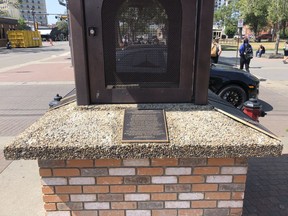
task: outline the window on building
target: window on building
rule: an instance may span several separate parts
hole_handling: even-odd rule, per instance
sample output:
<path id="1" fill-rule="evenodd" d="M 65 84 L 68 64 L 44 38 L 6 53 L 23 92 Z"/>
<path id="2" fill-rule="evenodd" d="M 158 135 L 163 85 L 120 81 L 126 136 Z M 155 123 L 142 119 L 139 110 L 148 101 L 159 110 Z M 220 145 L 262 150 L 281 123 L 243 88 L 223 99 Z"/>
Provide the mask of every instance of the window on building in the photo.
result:
<path id="1" fill-rule="evenodd" d="M 2 27 L 2 38 L 5 39 L 6 37 L 6 33 L 4 27 Z"/>

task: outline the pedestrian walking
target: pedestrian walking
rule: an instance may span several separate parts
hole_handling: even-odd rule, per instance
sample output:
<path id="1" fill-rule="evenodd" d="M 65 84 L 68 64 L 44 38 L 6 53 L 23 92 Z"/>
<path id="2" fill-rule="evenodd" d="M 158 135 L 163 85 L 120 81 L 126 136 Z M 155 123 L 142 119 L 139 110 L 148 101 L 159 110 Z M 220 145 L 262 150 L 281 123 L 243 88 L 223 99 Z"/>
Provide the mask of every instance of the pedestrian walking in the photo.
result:
<path id="1" fill-rule="evenodd" d="M 52 38 L 49 38 L 49 40 L 50 46 L 54 46 Z"/>
<path id="2" fill-rule="evenodd" d="M 248 72 L 250 72 L 249 68 L 250 66 L 250 62 L 253 57 L 253 51 L 252 47 L 249 42 L 248 38 L 245 38 L 242 45 L 241 45 L 239 49 L 240 59 L 240 69 L 244 70 L 243 69 L 245 65 L 245 70 Z"/>
<path id="3" fill-rule="evenodd" d="M 283 47 L 284 52 L 284 56 L 283 63 L 286 64 L 288 63 L 288 40 L 287 40 L 284 45 L 284 49 Z"/>
<path id="4" fill-rule="evenodd" d="M 211 47 L 211 62 L 214 63 L 218 63 L 219 56 L 221 55 L 222 51 L 221 45 L 219 43 L 219 38 L 215 38 L 212 42 Z"/>

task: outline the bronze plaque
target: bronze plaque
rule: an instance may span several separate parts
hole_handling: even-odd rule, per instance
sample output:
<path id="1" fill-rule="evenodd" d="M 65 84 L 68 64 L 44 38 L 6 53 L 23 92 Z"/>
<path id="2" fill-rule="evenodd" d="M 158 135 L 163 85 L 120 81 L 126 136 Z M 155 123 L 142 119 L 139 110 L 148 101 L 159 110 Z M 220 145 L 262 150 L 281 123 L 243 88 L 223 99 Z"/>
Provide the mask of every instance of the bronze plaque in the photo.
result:
<path id="1" fill-rule="evenodd" d="M 130 109 L 125 111 L 124 118 L 123 133 L 122 142 L 168 142 L 168 135 L 167 131 L 166 120 L 164 110 L 142 110 Z"/>

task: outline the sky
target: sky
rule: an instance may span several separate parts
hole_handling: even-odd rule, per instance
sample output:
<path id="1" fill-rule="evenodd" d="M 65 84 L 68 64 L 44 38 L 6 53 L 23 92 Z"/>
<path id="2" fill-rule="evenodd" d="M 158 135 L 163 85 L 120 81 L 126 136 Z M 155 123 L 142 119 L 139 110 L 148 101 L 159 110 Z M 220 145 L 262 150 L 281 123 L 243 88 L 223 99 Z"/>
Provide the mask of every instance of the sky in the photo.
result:
<path id="1" fill-rule="evenodd" d="M 50 14 L 64 14 L 66 12 L 66 8 L 63 6 L 59 4 L 58 0 L 46 0 L 46 5 L 47 13 Z M 58 21 L 55 19 L 55 15 L 51 15 L 49 16 L 48 17 L 48 24 L 54 24 Z"/>

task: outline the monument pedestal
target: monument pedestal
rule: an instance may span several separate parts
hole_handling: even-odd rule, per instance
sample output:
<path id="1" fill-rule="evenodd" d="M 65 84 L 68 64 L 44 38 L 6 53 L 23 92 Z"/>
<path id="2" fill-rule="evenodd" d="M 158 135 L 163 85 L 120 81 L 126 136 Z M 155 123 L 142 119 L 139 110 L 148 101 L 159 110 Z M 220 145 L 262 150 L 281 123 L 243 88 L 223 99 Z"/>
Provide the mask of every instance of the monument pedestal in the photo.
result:
<path id="1" fill-rule="evenodd" d="M 50 110 L 37 122 L 16 138 L 4 151 L 6 159 L 21 159 L 38 160 L 42 179 L 45 208 L 48 216 L 152 216 L 241 215 L 243 202 L 247 169 L 246 157 L 280 156 L 283 147 L 277 138 L 252 124 L 248 125 L 244 119 L 237 119 L 208 105 L 209 68 L 210 56 L 214 1 L 204 0 L 197 1 L 171 0 L 148 1 L 130 0 L 105 1 L 101 0 L 86 1 L 82 0 L 69 1 L 73 57 L 77 100 L 77 104 L 73 103 Z M 136 120 L 131 117 L 124 118 L 125 110 L 162 110 L 162 120 L 153 119 L 157 114 L 142 116 Z M 223 101 L 218 104 L 223 109 L 226 105 Z M 213 98 L 213 106 L 220 98 Z M 150 121 L 155 123 L 149 128 Z M 228 110 L 235 109 L 229 105 Z"/>
<path id="2" fill-rule="evenodd" d="M 43 198 L 47 216 L 57 215 L 66 216 L 86 216 L 90 215 L 103 216 L 110 215 L 119 216 L 198 215 L 241 215 L 244 195 L 247 169 L 247 158 L 252 157 L 277 156 L 281 155 L 282 145 L 280 141 L 275 138 L 234 120 L 209 106 L 199 106 L 191 104 L 137 104 L 78 106 L 73 103 L 47 112 L 42 118 L 17 137 L 4 151 L 6 159 L 35 159 L 39 161 L 40 173 L 43 189 Z M 124 143 L 122 139 L 124 115 L 126 109 L 154 110 L 159 109 L 165 110 L 169 142 L 161 143 L 148 142 Z"/>
<path id="3" fill-rule="evenodd" d="M 81 160 L 39 161 L 43 195 L 44 205 L 48 216 L 56 212 L 61 211 L 61 215 L 83 215 L 144 216 L 150 216 L 167 215 L 171 216 L 184 215 L 242 215 L 242 210 L 247 169 L 247 159 L 239 158 L 188 158 L 184 159 L 180 158 L 166 159 L 154 158 L 156 159 L 113 159 Z"/>

